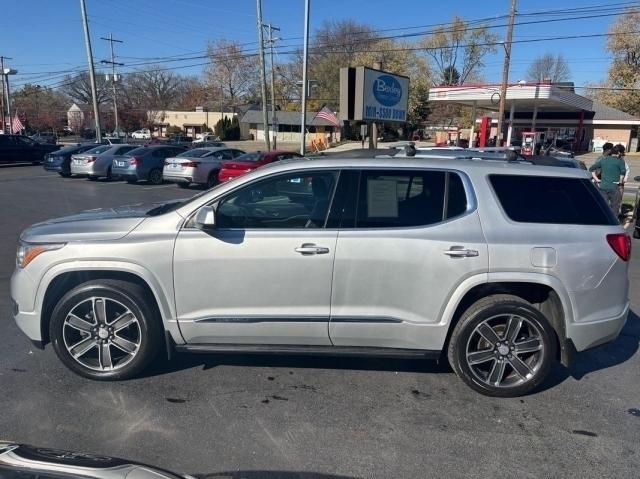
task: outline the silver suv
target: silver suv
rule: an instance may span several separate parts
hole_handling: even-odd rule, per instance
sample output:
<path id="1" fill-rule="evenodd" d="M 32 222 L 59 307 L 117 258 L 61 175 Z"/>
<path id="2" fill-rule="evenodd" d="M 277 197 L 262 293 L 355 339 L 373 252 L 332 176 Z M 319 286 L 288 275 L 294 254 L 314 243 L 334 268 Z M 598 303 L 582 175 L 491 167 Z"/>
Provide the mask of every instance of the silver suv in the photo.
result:
<path id="1" fill-rule="evenodd" d="M 358 160 L 332 159 L 298 160 L 274 163 L 182 202 L 86 212 L 34 225 L 22 233 L 10 289 L 16 323 L 37 346 L 51 342 L 61 361 L 76 373 L 91 379 L 114 380 L 136 376 L 162 351 L 371 355 L 420 358 L 447 356 L 455 372 L 472 388 L 486 395 L 513 396 L 525 394 L 543 381 L 555 359 L 567 364 L 573 354 L 616 339 L 625 323 L 629 307 L 627 273 L 631 242 L 584 171 L 495 161 L 404 158 Z"/>

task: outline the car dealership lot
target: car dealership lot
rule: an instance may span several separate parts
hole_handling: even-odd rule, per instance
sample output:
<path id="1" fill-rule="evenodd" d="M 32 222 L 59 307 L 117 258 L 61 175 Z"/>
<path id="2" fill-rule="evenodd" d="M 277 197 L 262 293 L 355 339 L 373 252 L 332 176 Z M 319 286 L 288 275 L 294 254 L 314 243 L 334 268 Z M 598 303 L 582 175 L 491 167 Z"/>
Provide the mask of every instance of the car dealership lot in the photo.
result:
<path id="1" fill-rule="evenodd" d="M 188 473 L 227 477 L 477 477 L 491 475 L 531 477 L 636 477 L 639 464 L 640 392 L 638 346 L 640 335 L 640 242 L 636 241 L 631 270 L 632 315 L 617 342 L 579 356 L 569 370 L 557 368 L 540 392 L 520 399 L 485 398 L 469 389 L 443 364 L 415 361 L 294 357 L 181 355 L 168 364 L 161 362 L 142 378 L 119 383 L 98 383 L 79 378 L 63 367 L 49 346 L 44 352 L 35 350 L 12 322 L 7 292 L 19 232 L 32 223 L 86 209 L 185 197 L 201 189 L 183 190 L 173 186 L 65 179 L 36 167 L 0 166 L 0 198 L 3 213 L 0 234 L 0 307 L 0 385 L 0 424 L 2 439 L 125 457 Z M 283 471 L 289 476 L 267 476 L 259 471 Z"/>

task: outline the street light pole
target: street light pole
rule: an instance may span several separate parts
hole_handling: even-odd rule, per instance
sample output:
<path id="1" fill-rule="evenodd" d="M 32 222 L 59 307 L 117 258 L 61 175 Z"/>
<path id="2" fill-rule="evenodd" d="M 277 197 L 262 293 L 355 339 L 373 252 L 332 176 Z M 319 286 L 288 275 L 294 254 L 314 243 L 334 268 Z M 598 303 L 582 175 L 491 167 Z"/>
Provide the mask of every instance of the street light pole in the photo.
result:
<path id="1" fill-rule="evenodd" d="M 13 135 L 13 126 L 11 108 L 11 102 L 9 80 L 9 75 L 16 74 L 18 71 L 10 68 L 5 69 L 3 64 L 2 67 L 2 73 L 3 77 L 6 82 L 6 91 L 7 111 L 9 119 L 9 133 Z"/>
<path id="2" fill-rule="evenodd" d="M 83 24 L 88 63 L 93 106 L 96 132 L 96 142 L 101 143 L 102 139 L 102 135 L 100 123 L 100 118 L 95 77 L 94 64 L 89 30 L 86 9 L 85 0 L 80 0 L 82 19 Z"/>
<path id="3" fill-rule="evenodd" d="M 5 91 L 4 68 L 4 59 L 9 57 L 0 56 L 0 78 L 2 84 L 2 88 L 1 92 L 2 94 L 0 98 L 0 114 L 2 119 L 0 123 L 0 128 L 4 132 L 6 127 L 5 118 Z"/>
<path id="4" fill-rule="evenodd" d="M 306 117 L 307 85 L 307 74 L 308 52 L 309 22 L 310 0 L 305 0 L 304 29 L 303 65 L 302 91 L 301 98 L 301 133 L 300 154 L 304 156 L 306 145 Z"/>
<path id="5" fill-rule="evenodd" d="M 257 23 L 259 38 L 259 55 L 261 75 L 260 83 L 261 83 L 262 104 L 263 122 L 263 127 L 265 138 L 265 143 L 267 150 L 271 150 L 269 132 L 269 124 L 267 110 L 266 76 L 265 68 L 264 49 L 264 43 L 263 30 L 262 15 L 261 0 L 257 0 Z"/>
<path id="6" fill-rule="evenodd" d="M 121 66 L 125 64 L 115 62 L 114 48 L 113 43 L 115 42 L 120 43 L 124 42 L 120 40 L 114 39 L 112 33 L 110 33 L 108 38 L 101 37 L 101 39 L 110 42 L 111 59 L 108 61 L 103 60 L 102 63 L 111 64 L 112 70 L 112 80 L 113 98 L 114 114 L 115 130 L 119 136 L 118 112 L 117 107 L 116 73 L 115 69 L 116 65 Z"/>
<path id="7" fill-rule="evenodd" d="M 273 39 L 273 31 L 280 31 L 280 29 L 276 27 L 273 27 L 271 23 L 267 24 L 269 25 L 263 25 L 268 28 L 269 32 L 269 36 L 268 41 L 270 45 L 270 72 L 271 94 L 271 117 L 274 134 L 273 141 L 273 150 L 277 149 L 277 137 L 278 127 L 276 118 L 275 103 L 275 78 L 273 54 L 274 52 L 274 44 L 277 39 Z"/>
<path id="8" fill-rule="evenodd" d="M 499 106 L 497 130 L 498 137 L 501 141 L 502 137 L 503 119 L 505 111 L 507 87 L 508 81 L 512 43 L 512 39 L 517 0 L 511 0 L 511 5 L 509 15 L 509 19 L 506 42 L 503 44 L 505 48 L 505 56 L 504 61 Z"/>

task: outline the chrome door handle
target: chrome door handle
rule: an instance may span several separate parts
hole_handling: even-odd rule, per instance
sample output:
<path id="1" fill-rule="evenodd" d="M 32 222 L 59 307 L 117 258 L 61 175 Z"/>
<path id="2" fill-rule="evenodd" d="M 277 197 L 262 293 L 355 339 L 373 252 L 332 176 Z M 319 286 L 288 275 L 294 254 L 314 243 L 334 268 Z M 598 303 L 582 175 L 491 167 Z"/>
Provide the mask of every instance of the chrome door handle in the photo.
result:
<path id="1" fill-rule="evenodd" d="M 329 253 L 329 248 L 318 246 L 312 243 L 304 243 L 299 247 L 295 248 L 295 251 L 303 255 L 325 254 Z"/>
<path id="2" fill-rule="evenodd" d="M 453 257 L 475 257 L 479 256 L 478 250 L 463 249 L 460 247 L 451 247 L 450 249 L 443 252 L 446 255 Z"/>

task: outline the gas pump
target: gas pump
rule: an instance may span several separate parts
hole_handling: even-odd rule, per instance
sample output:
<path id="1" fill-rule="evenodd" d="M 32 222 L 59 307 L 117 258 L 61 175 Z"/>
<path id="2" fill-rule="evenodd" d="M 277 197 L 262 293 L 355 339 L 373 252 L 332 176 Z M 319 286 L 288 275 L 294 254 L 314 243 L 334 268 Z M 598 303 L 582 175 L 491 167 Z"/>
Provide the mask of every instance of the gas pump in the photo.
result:
<path id="1" fill-rule="evenodd" d="M 541 142 L 542 137 L 544 136 L 544 132 L 528 132 L 522 132 L 522 139 L 521 154 L 527 156 L 534 155 L 535 153 L 536 145 Z"/>

